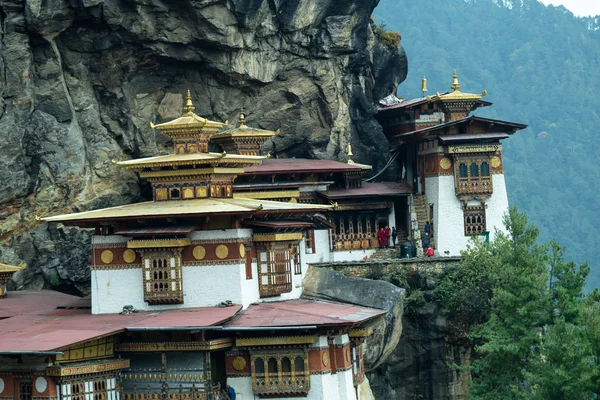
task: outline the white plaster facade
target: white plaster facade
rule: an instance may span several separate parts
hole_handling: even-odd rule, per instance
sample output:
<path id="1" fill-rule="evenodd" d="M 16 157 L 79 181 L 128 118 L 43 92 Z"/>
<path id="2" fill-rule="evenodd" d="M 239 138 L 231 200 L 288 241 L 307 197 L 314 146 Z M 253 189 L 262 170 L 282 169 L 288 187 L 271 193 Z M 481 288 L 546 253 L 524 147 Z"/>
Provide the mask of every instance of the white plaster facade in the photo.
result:
<path id="1" fill-rule="evenodd" d="M 131 305 L 137 310 L 144 311 L 213 306 L 228 300 L 236 304 L 241 304 L 245 310 L 250 304 L 260 301 L 278 301 L 296 299 L 301 297 L 303 279 L 310 264 L 321 262 L 348 261 L 359 261 L 368 258 L 374 253 L 376 249 L 368 249 L 337 251 L 331 251 L 329 233 L 328 229 L 314 230 L 316 253 L 306 253 L 305 241 L 301 241 L 299 246 L 301 269 L 301 274 L 295 274 L 295 268 L 292 264 L 292 291 L 278 296 L 261 299 L 259 294 L 257 262 L 252 262 L 252 279 L 246 279 L 245 261 L 222 265 L 186 265 L 182 267 L 184 302 L 180 304 L 148 305 L 144 300 L 142 268 L 137 268 L 110 270 L 95 269 L 91 271 L 92 293 L 92 314 L 120 313 L 125 305 Z M 198 231 L 191 234 L 191 240 L 205 240 L 236 239 L 252 241 L 252 229 L 230 229 L 228 230 Z M 115 235 L 106 237 L 98 236 L 94 237 L 94 244 L 126 243 L 130 238 Z M 395 218 L 393 208 L 389 219 Z"/>
<path id="2" fill-rule="evenodd" d="M 425 185 L 427 202 L 434 205 L 434 238 L 437 250 L 443 255 L 445 251 L 449 251 L 451 256 L 460 256 L 460 251 L 465 250 L 471 236 L 464 236 L 464 217 L 462 205 L 456 196 L 454 185 L 454 176 L 440 176 L 438 177 L 425 177 Z M 508 212 L 508 198 L 503 174 L 492 174 L 493 193 L 486 203 L 486 227 L 490 234 L 490 242 L 494 239 L 496 230 L 506 232 L 502 222 L 504 214 Z"/>

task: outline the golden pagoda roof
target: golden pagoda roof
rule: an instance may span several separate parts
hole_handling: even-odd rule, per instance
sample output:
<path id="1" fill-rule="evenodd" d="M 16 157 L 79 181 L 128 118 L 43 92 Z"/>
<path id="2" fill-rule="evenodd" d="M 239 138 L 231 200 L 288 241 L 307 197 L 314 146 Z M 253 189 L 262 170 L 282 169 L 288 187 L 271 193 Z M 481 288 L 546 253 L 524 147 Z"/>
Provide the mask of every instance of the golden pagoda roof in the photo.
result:
<path id="1" fill-rule="evenodd" d="M 204 198 L 202 199 L 152 201 L 70 214 L 66 214 L 43 218 L 42 220 L 50 222 L 72 222 L 121 219 L 146 217 L 147 218 L 173 216 L 184 216 L 214 214 L 252 213 L 258 211 L 302 212 L 313 211 L 323 211 L 330 210 L 331 206 L 324 205 L 293 203 L 263 200 L 231 198 Z"/>
<path id="2" fill-rule="evenodd" d="M 240 114 L 239 125 L 238 127 L 234 127 L 218 133 L 212 136 L 211 140 L 222 138 L 231 137 L 243 137 L 250 136 L 255 137 L 259 136 L 266 137 L 271 137 L 280 133 L 280 130 L 274 131 L 266 130 L 247 126 L 245 123 L 245 115 L 242 111 Z"/>
<path id="3" fill-rule="evenodd" d="M 19 266 L 15 266 L 2 263 L 0 263 L 0 273 L 13 273 L 26 268 L 26 264 L 22 264 Z"/>
<path id="4" fill-rule="evenodd" d="M 190 90 L 187 91 L 186 105 L 184 108 L 184 114 L 178 118 L 167 122 L 155 125 L 151 122 L 150 124 L 152 128 L 167 132 L 173 130 L 196 128 L 213 128 L 210 130 L 220 129 L 227 125 L 227 124 L 206 119 L 199 116 L 193 112 L 195 108 L 192 103 Z"/>
<path id="5" fill-rule="evenodd" d="M 198 164 L 207 164 L 230 163 L 255 165 L 260 163 L 267 157 L 220 153 L 182 153 L 180 154 L 172 154 L 149 157 L 118 162 L 117 164 L 135 169 L 135 168 L 175 166 Z"/>
<path id="6" fill-rule="evenodd" d="M 436 101 L 459 101 L 478 100 L 485 96 L 488 93 L 484 90 L 481 94 L 464 93 L 459 90 L 461 87 L 459 83 L 457 75 L 456 70 L 454 70 L 453 77 L 453 82 L 451 86 L 452 91 L 442 94 L 438 92 L 433 96 L 427 96 L 427 100 L 435 102 Z"/>

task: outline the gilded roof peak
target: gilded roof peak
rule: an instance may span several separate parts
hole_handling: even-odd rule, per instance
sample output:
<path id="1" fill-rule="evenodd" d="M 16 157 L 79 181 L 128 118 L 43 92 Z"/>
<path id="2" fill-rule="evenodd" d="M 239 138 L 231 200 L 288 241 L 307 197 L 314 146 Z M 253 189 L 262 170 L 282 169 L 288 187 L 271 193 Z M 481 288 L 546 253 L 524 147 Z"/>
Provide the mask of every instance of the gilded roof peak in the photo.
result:
<path id="1" fill-rule="evenodd" d="M 458 92 L 460 88 L 461 87 L 459 83 L 457 74 L 456 69 L 454 69 L 453 74 L 453 81 L 451 87 L 451 88 L 453 91 L 454 92 Z"/>
<path id="2" fill-rule="evenodd" d="M 432 97 L 427 96 L 427 100 L 432 101 L 468 101 L 479 100 L 488 93 L 484 90 L 481 94 L 465 93 L 460 91 L 461 86 L 459 82 L 456 70 L 454 68 L 453 75 L 453 79 L 451 87 L 450 87 L 452 91 L 447 93 L 441 94 L 438 92 Z"/>
<path id="3" fill-rule="evenodd" d="M 191 97 L 191 93 L 189 89 L 187 91 L 186 104 L 184 108 L 184 112 L 187 114 L 192 113 L 195 109 L 195 107 L 193 105 Z"/>

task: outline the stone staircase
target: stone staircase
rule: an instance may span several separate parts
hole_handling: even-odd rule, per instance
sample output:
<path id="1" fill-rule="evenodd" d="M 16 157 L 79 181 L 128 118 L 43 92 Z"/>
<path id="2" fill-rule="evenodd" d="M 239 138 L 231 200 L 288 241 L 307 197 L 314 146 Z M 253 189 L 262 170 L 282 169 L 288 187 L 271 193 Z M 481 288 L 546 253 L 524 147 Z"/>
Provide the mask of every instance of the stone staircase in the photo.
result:
<path id="1" fill-rule="evenodd" d="M 429 206 L 427 201 L 426 196 L 421 194 L 422 195 L 413 195 L 413 204 L 417 219 L 420 234 L 423 235 L 424 231 L 424 226 L 427 221 L 430 221 L 429 212 Z M 433 236 L 430 243 L 433 244 Z"/>

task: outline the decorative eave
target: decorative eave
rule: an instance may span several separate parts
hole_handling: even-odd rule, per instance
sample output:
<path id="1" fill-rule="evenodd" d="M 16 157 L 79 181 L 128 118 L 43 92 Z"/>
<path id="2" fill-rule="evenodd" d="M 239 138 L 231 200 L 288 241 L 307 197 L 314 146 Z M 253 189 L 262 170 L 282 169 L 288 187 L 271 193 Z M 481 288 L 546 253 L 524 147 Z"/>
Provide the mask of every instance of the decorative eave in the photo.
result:
<path id="1" fill-rule="evenodd" d="M 182 239 L 162 239 L 140 240 L 130 240 L 127 244 L 127 248 L 132 249 L 160 248 L 165 248 L 184 247 L 190 245 L 191 241 L 189 238 L 184 238 Z"/>
<path id="2" fill-rule="evenodd" d="M 0 263 L 0 276 L 3 275 L 11 275 L 16 272 L 17 272 L 26 268 L 26 264 L 24 263 L 19 266 L 7 265 L 9 264 Z"/>
<path id="3" fill-rule="evenodd" d="M 99 360 L 91 362 L 77 363 L 47 367 L 46 374 L 50 376 L 62 377 L 89 374 L 93 374 L 118 370 L 129 368 L 130 364 L 130 360 L 126 359 L 114 359 L 110 360 Z"/>
<path id="4" fill-rule="evenodd" d="M 302 240 L 304 234 L 300 233 L 267 233 L 263 234 L 253 234 L 253 242 L 266 242 L 287 241 L 291 241 Z"/>
<path id="5" fill-rule="evenodd" d="M 225 164 L 250 166 L 259 164 L 267 157 L 259 156 L 250 156 L 234 154 L 220 153 L 188 153 L 184 154 L 172 154 L 118 162 L 116 164 L 132 170 L 141 170 L 147 168 L 174 167 L 188 166 L 194 168 L 198 165 L 220 165 Z"/>
<path id="6" fill-rule="evenodd" d="M 235 345 L 239 347 L 268 346 L 300 345 L 306 345 L 315 343 L 319 336 L 312 336 L 297 336 L 275 337 L 242 338 L 236 339 Z"/>
<path id="7" fill-rule="evenodd" d="M 222 168 L 214 167 L 212 168 L 190 169 L 183 169 L 155 171 L 140 172 L 140 177 L 148 179 L 155 178 L 180 177 L 185 177 L 205 175 L 219 175 L 231 177 L 245 173 L 243 168 Z"/>
<path id="8" fill-rule="evenodd" d="M 233 347 L 234 339 L 230 338 L 203 341 L 189 342 L 147 342 L 119 343 L 117 346 L 117 351 L 122 352 L 152 352 L 175 351 L 210 351 L 230 348 Z"/>

